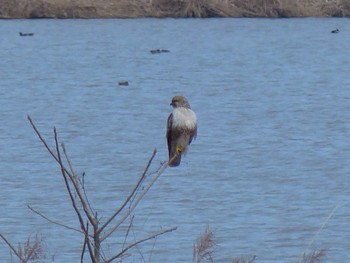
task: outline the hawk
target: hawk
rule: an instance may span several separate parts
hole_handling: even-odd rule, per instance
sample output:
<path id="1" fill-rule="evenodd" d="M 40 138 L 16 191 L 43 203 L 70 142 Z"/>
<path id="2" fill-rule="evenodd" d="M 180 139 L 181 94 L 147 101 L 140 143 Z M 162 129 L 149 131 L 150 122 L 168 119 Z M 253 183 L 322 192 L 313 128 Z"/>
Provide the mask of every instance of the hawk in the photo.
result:
<path id="1" fill-rule="evenodd" d="M 197 119 L 196 114 L 192 110 L 187 99 L 183 96 L 174 96 L 170 104 L 173 108 L 173 112 L 169 116 L 167 122 L 167 130 L 166 134 L 169 154 L 169 166 L 174 167 L 179 165 L 181 161 L 181 155 L 186 152 L 188 146 L 197 135 Z"/>

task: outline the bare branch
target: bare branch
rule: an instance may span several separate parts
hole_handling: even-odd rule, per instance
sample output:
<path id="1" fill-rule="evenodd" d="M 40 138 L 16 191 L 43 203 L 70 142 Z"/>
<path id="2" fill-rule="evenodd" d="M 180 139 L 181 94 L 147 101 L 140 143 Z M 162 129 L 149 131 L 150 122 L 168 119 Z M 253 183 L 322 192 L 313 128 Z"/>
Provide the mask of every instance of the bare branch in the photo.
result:
<path id="1" fill-rule="evenodd" d="M 46 220 L 51 223 L 65 228 L 71 230 L 81 233 L 85 234 L 84 233 L 83 231 L 66 225 L 53 220 L 49 218 L 40 212 L 36 210 L 29 205 L 27 203 L 27 207 L 33 212 Z"/>
<path id="2" fill-rule="evenodd" d="M 76 189 L 79 189 L 78 185 L 74 182 L 76 181 L 74 179 L 73 181 L 74 175 L 69 172 L 65 167 L 62 162 L 60 156 L 56 156 L 55 154 L 48 145 L 44 138 L 42 136 L 38 129 L 36 127 L 30 116 L 28 115 L 27 117 L 32 127 L 36 133 L 40 140 L 44 145 L 47 150 L 50 154 L 56 161 L 59 165 L 60 166 L 63 177 L 65 178 L 66 173 L 67 174 L 71 180 L 74 186 L 74 187 L 77 191 L 80 200 L 81 200 L 85 214 L 86 212 L 88 217 L 91 223 L 94 219 L 93 215 L 92 217 L 92 212 L 89 210 L 83 197 L 81 193 Z M 56 151 L 58 155 L 59 153 L 58 143 L 56 129 L 54 128 L 55 139 L 56 147 Z"/>
<path id="3" fill-rule="evenodd" d="M 69 177 L 79 198 L 80 202 L 87 217 L 92 225 L 96 224 L 95 223 L 95 217 L 93 216 L 93 212 L 86 198 L 84 198 L 84 197 L 77 181 L 74 174 L 73 176 L 72 174 L 66 172 L 66 173 Z M 64 144 L 61 145 L 64 152 L 66 152 L 66 150 Z M 68 158 L 67 154 L 66 157 L 67 158 Z M 64 171 L 66 171 L 65 169 Z"/>
<path id="4" fill-rule="evenodd" d="M 113 219 L 122 211 L 130 200 L 134 195 L 137 190 L 140 186 L 142 182 L 145 178 L 147 172 L 157 152 L 157 151 L 155 148 L 154 150 L 151 157 L 148 162 L 146 167 L 142 175 L 134 188 L 130 194 L 122 205 L 106 222 L 101 226 L 99 231 L 102 232 L 106 226 L 108 226 Z"/>
<path id="5" fill-rule="evenodd" d="M 109 263 L 123 255 L 126 252 L 130 249 L 138 245 L 139 244 L 149 240 L 157 237 L 166 233 L 174 231 L 178 228 L 176 227 L 174 227 L 169 229 L 163 230 L 162 230 L 150 236 L 143 239 L 137 241 L 131 244 L 125 248 L 119 253 L 108 260 L 107 259 L 106 263 Z"/>
<path id="6" fill-rule="evenodd" d="M 130 220 L 130 223 L 126 232 L 123 245 L 122 249 L 124 249 L 124 247 L 126 243 L 126 241 L 128 237 L 130 230 L 133 224 L 134 216 L 132 216 Z"/>
<path id="7" fill-rule="evenodd" d="M 74 176 L 76 175 L 73 169 L 70 159 L 68 157 L 65 147 L 63 142 L 62 141 L 61 146 L 63 150 L 64 155 L 68 164 L 72 175 Z"/>
<path id="8" fill-rule="evenodd" d="M 132 213 L 142 199 L 156 181 L 168 166 L 171 160 L 162 164 L 158 171 L 152 173 L 152 177 L 144 188 L 140 191 L 141 186 L 144 182 L 152 162 L 156 154 L 156 148 L 153 152 L 141 176 L 132 190 L 123 203 L 107 220 L 100 228 L 99 225 L 99 218 L 90 205 L 84 188 L 84 184 L 75 173 L 63 143 L 59 146 L 58 136 L 55 126 L 53 130 L 54 134 L 55 150 L 51 149 L 35 125 L 29 115 L 28 117 L 29 122 L 46 149 L 58 164 L 72 205 L 80 224 L 80 229 L 73 228 L 58 222 L 50 219 L 41 213 L 32 208 L 28 205 L 29 209 L 43 218 L 52 223 L 83 234 L 84 238 L 80 259 L 83 262 L 87 247 L 89 252 L 90 258 L 93 263 L 99 263 L 101 259 L 104 262 L 111 262 L 117 258 L 124 257 L 127 251 L 141 243 L 158 236 L 176 229 L 176 227 L 166 230 L 160 231 L 148 237 L 130 244 L 125 247 L 130 230 L 132 229 L 133 219 Z M 103 241 L 111 235 L 129 216 L 131 219 L 128 230 L 125 234 L 125 240 L 120 252 L 114 257 L 107 261 L 101 253 L 102 249 L 101 245 Z M 122 211 L 123 215 L 112 227 L 111 224 Z M 21 251 L 14 249 L 20 257 L 21 258 Z M 65 160 L 62 160 L 62 150 Z M 104 232 L 104 236 L 100 237 L 102 232 Z M 64 165 L 68 164 L 68 170 Z M 129 204 L 128 209 L 124 208 Z M 106 231 L 107 226 L 110 228 Z"/>
<path id="9" fill-rule="evenodd" d="M 10 248 L 20 260 L 21 262 L 25 262 L 25 260 L 12 244 L 8 241 L 2 233 L 0 233 L 0 236 L 4 241 Z"/>
<path id="10" fill-rule="evenodd" d="M 70 189 L 68 180 L 67 175 L 71 181 L 78 195 L 82 205 L 85 213 L 87 217 L 92 224 L 96 223 L 93 216 L 88 207 L 79 189 L 78 185 L 74 179 L 73 175 L 64 166 L 60 157 L 60 153 L 59 149 L 56 129 L 54 129 L 55 141 L 56 149 L 58 156 L 55 155 L 55 154 L 48 145 L 36 127 L 29 114 L 27 117 L 32 127 L 42 143 L 43 143 L 45 147 L 50 154 L 59 165 L 61 169 L 61 173 L 64 179 L 66 187 L 70 197 L 74 209 L 78 217 L 80 224 L 81 230 L 82 228 L 83 233 L 88 234 L 87 230 L 85 228 L 81 214 L 76 205 L 75 200 Z M 87 244 L 92 262 L 96 262 L 95 258 L 94 260 L 93 248 L 89 241 Z"/>
<path id="11" fill-rule="evenodd" d="M 75 189 L 77 185 L 78 187 L 78 182 L 80 185 L 84 195 L 84 199 L 86 202 L 89 209 L 89 211 L 92 215 L 93 211 L 92 213 L 93 210 L 91 206 L 85 191 L 84 184 L 84 180 L 82 183 L 79 179 L 77 175 L 74 171 L 73 167 L 67 153 L 64 143 L 62 141 L 61 145 L 65 157 L 71 171 L 72 176 L 73 177 L 69 179 L 73 180 L 74 178 L 74 183 L 75 181 L 76 185 L 74 185 Z M 84 174 L 86 173 L 83 173 L 83 180 L 84 178 Z"/>
<path id="12" fill-rule="evenodd" d="M 60 164 L 61 172 L 62 176 L 63 176 L 67 191 L 71 200 L 72 204 L 73 207 L 78 217 L 78 219 L 80 223 L 81 228 L 85 233 L 86 231 L 83 219 L 79 210 L 77 207 L 76 202 L 73 195 L 68 182 L 67 175 L 62 162 L 59 148 L 58 144 L 58 140 L 57 135 L 56 128 L 54 128 L 54 136 L 57 154 L 58 160 L 59 166 Z M 73 182 L 75 181 L 71 180 L 73 184 L 75 183 Z"/>
<path id="13" fill-rule="evenodd" d="M 67 190 L 68 193 L 71 200 L 72 205 L 77 215 L 81 228 L 85 234 L 86 235 L 88 234 L 84 224 L 83 218 L 76 204 L 76 202 L 72 192 L 70 188 L 68 180 L 67 175 L 72 183 L 79 197 L 79 199 L 83 207 L 83 209 L 89 221 L 93 226 L 94 229 L 98 228 L 98 221 L 94 218 L 89 210 L 86 202 L 81 193 L 79 186 L 74 178 L 65 168 L 62 162 L 62 161 L 59 149 L 57 135 L 56 128 L 54 128 L 54 132 L 55 142 L 58 160 L 59 166 L 60 164 L 61 171 Z M 93 263 L 98 262 L 100 261 L 95 259 L 97 258 L 95 257 L 99 257 L 99 253 L 95 253 L 92 252 L 94 251 L 96 252 L 97 248 L 96 247 L 96 242 L 94 245 L 94 250 L 93 250 L 91 246 L 88 241 L 88 247 L 91 258 L 93 262 Z M 94 231 L 94 237 L 95 239 L 95 235 L 96 231 Z"/>
<path id="14" fill-rule="evenodd" d="M 110 229 L 101 239 L 102 242 L 104 240 L 113 233 L 125 220 L 133 211 L 141 200 L 151 187 L 154 183 L 160 176 L 168 166 L 170 161 L 173 161 L 171 160 L 166 162 L 165 162 L 157 172 L 149 183 L 143 191 L 138 197 L 136 201 L 134 203 L 129 209 L 125 215 L 117 222 L 115 226 Z"/>
<path id="15" fill-rule="evenodd" d="M 54 159 L 58 162 L 58 158 L 57 157 L 54 153 L 50 148 L 44 139 L 41 135 L 40 133 L 33 122 L 30 116 L 28 115 L 27 117 L 32 127 L 38 136 L 40 140 L 44 145 L 47 150 Z"/>
<path id="16" fill-rule="evenodd" d="M 89 232 L 89 224 L 87 221 L 86 225 L 86 229 L 84 241 L 82 250 L 80 259 L 81 263 L 83 263 L 84 254 L 86 249 L 86 246 L 89 241 L 88 230 Z"/>

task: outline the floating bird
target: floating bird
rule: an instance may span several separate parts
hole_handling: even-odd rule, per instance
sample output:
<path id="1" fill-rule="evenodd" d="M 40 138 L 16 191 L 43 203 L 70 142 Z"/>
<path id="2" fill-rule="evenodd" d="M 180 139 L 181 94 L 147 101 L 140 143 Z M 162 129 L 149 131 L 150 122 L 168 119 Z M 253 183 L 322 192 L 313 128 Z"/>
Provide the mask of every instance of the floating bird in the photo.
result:
<path id="1" fill-rule="evenodd" d="M 180 165 L 182 153 L 186 153 L 188 146 L 197 135 L 197 119 L 196 114 L 192 110 L 187 99 L 183 96 L 174 96 L 170 104 L 173 108 L 173 112 L 169 116 L 167 122 L 167 130 L 166 134 L 168 147 L 169 157 L 169 166 L 174 167 Z"/>
<path id="2" fill-rule="evenodd" d="M 129 85 L 128 81 L 120 81 L 119 80 L 118 85 L 123 86 L 128 86 Z"/>
<path id="3" fill-rule="evenodd" d="M 149 51 L 153 54 L 162 53 L 166 53 L 171 52 L 169 50 L 165 49 L 153 49 L 155 50 L 151 50 Z"/>
<path id="4" fill-rule="evenodd" d="M 332 30 L 331 33 L 339 33 L 339 29 L 334 29 L 336 30 Z"/>
<path id="5" fill-rule="evenodd" d="M 19 35 L 22 36 L 32 36 L 35 34 L 33 33 L 25 33 L 19 32 Z"/>

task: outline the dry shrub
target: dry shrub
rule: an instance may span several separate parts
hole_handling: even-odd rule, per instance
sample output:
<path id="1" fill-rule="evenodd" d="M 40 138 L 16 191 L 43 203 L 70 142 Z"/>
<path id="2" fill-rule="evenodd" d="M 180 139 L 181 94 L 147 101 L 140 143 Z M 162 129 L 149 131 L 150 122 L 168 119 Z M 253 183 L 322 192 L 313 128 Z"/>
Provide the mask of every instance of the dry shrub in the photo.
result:
<path id="1" fill-rule="evenodd" d="M 344 8 L 340 2 L 342 1 L 337 0 L 324 1 L 318 0 L 306 0 L 308 1 L 296 0 L 298 12 L 298 16 L 314 16 L 318 17 L 323 16 L 343 16 Z M 285 2 L 288 0 L 282 0 Z"/>
<path id="2" fill-rule="evenodd" d="M 188 0 L 187 3 L 187 5 L 184 11 L 184 16 L 187 17 L 207 17 L 204 1 L 202 0 Z"/>
<path id="3" fill-rule="evenodd" d="M 39 261 L 45 257 L 43 246 L 43 242 L 42 238 L 37 235 L 36 235 L 34 239 L 29 238 L 23 243 L 25 244 L 20 244 L 16 248 L 5 236 L 5 235 L 0 232 L 0 239 L 2 239 L 7 245 L 10 249 L 11 253 L 11 255 L 13 255 L 22 263 L 27 263 L 31 261 L 40 262 L 42 261 Z"/>
<path id="4" fill-rule="evenodd" d="M 180 17 L 183 13 L 183 11 L 186 7 L 186 3 L 182 1 L 176 0 L 152 0 L 152 2 L 150 8 L 150 16 L 156 17 L 160 17 L 169 16 L 169 14 L 173 14 L 174 17 Z"/>
<path id="5" fill-rule="evenodd" d="M 2 0 L 0 7 L 0 17 L 3 18 L 76 18 L 121 18 L 152 17 L 197 17 L 201 18 L 212 17 L 294 17 L 317 16 L 350 16 L 350 0 L 239 0 L 117 0 L 77 0 L 73 1 L 69 0 Z"/>
<path id="6" fill-rule="evenodd" d="M 20 258 L 25 259 L 25 262 L 41 260 L 44 256 L 44 253 L 42 243 L 43 242 L 42 238 L 37 235 L 36 235 L 34 239 L 28 238 L 23 245 L 19 244 L 17 250 L 18 254 Z"/>
<path id="7" fill-rule="evenodd" d="M 233 4 L 226 0 L 227 1 L 223 0 L 219 1 L 206 1 L 206 3 L 205 8 L 207 17 L 240 17 L 241 15 L 239 11 Z"/>
<path id="8" fill-rule="evenodd" d="M 320 8 L 321 12 L 324 16 L 339 17 L 343 16 L 342 9 L 342 8 L 339 2 L 337 1 L 331 1 L 321 4 Z"/>
<path id="9" fill-rule="evenodd" d="M 349 17 L 350 15 L 350 1 L 348 0 L 341 0 L 340 3 L 340 5 L 342 10 L 343 16 L 345 16 Z"/>
<path id="10" fill-rule="evenodd" d="M 325 250 L 323 249 L 319 250 L 315 250 L 312 252 L 308 254 L 304 254 L 302 260 L 301 260 L 296 263 L 318 263 L 322 262 L 323 259 L 325 255 Z"/>
<path id="11" fill-rule="evenodd" d="M 214 248 L 216 244 L 213 232 L 207 227 L 205 231 L 201 237 L 199 238 L 194 246 L 193 251 L 193 262 L 197 263 L 201 263 L 203 261 L 208 261 L 213 262 L 213 260 L 212 256 L 214 252 Z"/>
<path id="12" fill-rule="evenodd" d="M 255 261 L 256 257 L 257 256 L 252 256 L 254 257 L 248 258 L 242 257 L 236 258 L 231 262 L 233 263 L 253 263 Z"/>

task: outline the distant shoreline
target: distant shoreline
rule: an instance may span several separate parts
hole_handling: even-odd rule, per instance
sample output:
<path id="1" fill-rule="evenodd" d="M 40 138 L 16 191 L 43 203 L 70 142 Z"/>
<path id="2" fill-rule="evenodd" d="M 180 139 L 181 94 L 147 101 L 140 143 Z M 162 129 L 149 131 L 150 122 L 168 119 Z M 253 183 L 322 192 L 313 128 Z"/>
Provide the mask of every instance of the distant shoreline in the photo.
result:
<path id="1" fill-rule="evenodd" d="M 15 0 L 3 0 L 0 9 L 0 19 L 38 19 L 42 18 L 51 19 L 73 19 L 77 18 L 86 19 L 115 18 L 197 18 L 223 17 L 242 18 L 242 17 L 261 18 L 284 18 L 307 17 L 350 17 L 350 1 L 346 0 L 304 0 L 302 4 L 296 0 L 205 0 L 96 0 Z"/>

